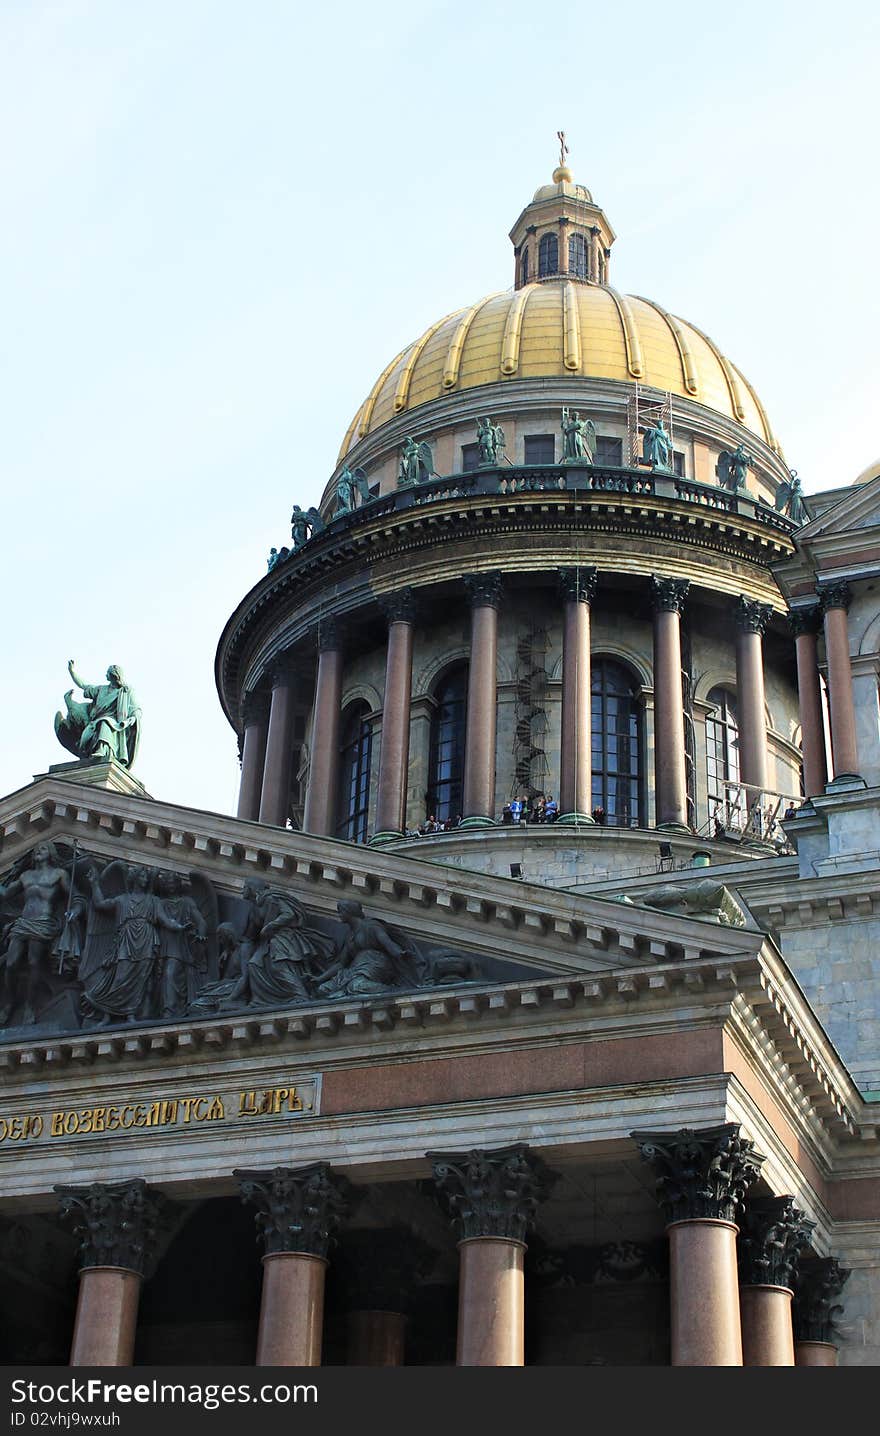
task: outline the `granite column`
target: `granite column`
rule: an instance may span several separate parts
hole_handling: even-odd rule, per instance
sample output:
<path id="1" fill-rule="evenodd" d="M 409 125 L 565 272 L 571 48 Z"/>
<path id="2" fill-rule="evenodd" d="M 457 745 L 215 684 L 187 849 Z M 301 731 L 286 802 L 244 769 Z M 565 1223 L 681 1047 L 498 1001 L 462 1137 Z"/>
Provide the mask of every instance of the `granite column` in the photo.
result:
<path id="1" fill-rule="evenodd" d="M 303 820 L 303 831 L 332 837 L 336 831 L 339 774 L 341 703 L 344 657 L 342 627 L 335 619 L 323 619 L 319 625 L 318 640 L 319 650 L 313 720 L 309 781 Z"/>
<path id="2" fill-rule="evenodd" d="M 748 803 L 759 802 L 768 785 L 768 758 L 765 707 L 765 692 L 762 637 L 772 613 L 772 606 L 747 599 L 744 595 L 740 595 L 736 611 L 737 634 L 736 641 L 736 661 L 740 778 L 742 782 L 757 791 L 748 793 Z"/>
<path id="3" fill-rule="evenodd" d="M 837 1366 L 836 1321 L 844 1307 L 837 1301 L 850 1274 L 834 1257 L 805 1256 L 800 1262 L 796 1275 L 793 1314 L 795 1349 L 795 1366 Z"/>
<path id="4" fill-rule="evenodd" d="M 687 780 L 682 676 L 681 615 L 689 588 L 689 581 L 652 576 L 651 583 L 654 614 L 653 654 L 654 674 L 655 784 L 655 823 L 658 828 L 688 829 Z"/>
<path id="5" fill-rule="evenodd" d="M 259 817 L 268 726 L 268 698 L 262 693 L 246 694 L 242 704 L 243 737 L 241 764 L 241 775 L 237 813 L 238 818 L 256 822 Z"/>
<path id="6" fill-rule="evenodd" d="M 475 1150 L 464 1153 L 429 1153 L 439 1195 L 460 1237 L 459 1303 L 456 1364 L 460 1366 L 522 1366 L 524 1362 L 524 1289 L 523 1260 L 526 1249 L 525 1237 L 539 1202 L 547 1193 L 554 1177 L 523 1143 L 491 1151 Z"/>
<path id="7" fill-rule="evenodd" d="M 633 1132 L 643 1158 L 653 1166 L 657 1179 L 657 1197 L 666 1217 L 670 1248 L 671 1362 L 672 1366 L 742 1366 L 743 1360 L 737 1269 L 735 1218 L 746 1191 L 757 1176 L 763 1158 L 754 1153 L 753 1144 L 740 1138 L 738 1124 L 726 1124 L 703 1130 L 683 1129 L 673 1132 Z"/>
<path id="8" fill-rule="evenodd" d="M 819 674 L 817 634 L 821 619 L 820 609 L 815 604 L 805 608 L 795 608 L 789 614 L 789 622 L 795 636 L 804 788 L 805 796 L 809 798 L 823 793 L 828 778 L 823 707 Z"/>
<path id="9" fill-rule="evenodd" d="M 415 609 L 412 589 L 407 587 L 386 598 L 382 605 L 388 624 L 388 637 L 376 814 L 373 842 L 396 837 L 405 832 L 409 754 L 413 640 Z"/>
<path id="10" fill-rule="evenodd" d="M 79 1242 L 81 1262 L 70 1366 L 128 1366 L 133 1365 L 138 1307 L 142 1281 L 152 1268 L 162 1198 L 149 1191 L 142 1178 L 117 1183 L 54 1187 L 60 1198 L 62 1218 L 70 1223 Z"/>
<path id="11" fill-rule="evenodd" d="M 595 565 L 559 570 L 559 586 L 564 605 L 559 815 L 558 823 L 592 823 L 591 810 L 592 805 L 590 607 L 596 589 L 597 573 Z"/>
<path id="12" fill-rule="evenodd" d="M 852 599 L 852 590 L 847 583 L 839 583 L 819 590 L 823 608 L 834 781 L 860 780 L 853 687 L 848 632 L 847 612 Z"/>
<path id="13" fill-rule="evenodd" d="M 495 783 L 497 704 L 497 647 L 498 613 L 502 596 L 502 574 L 496 571 L 465 578 L 465 585 L 471 607 L 471 646 L 468 679 L 464 773 L 462 806 L 464 827 L 493 826 L 495 819 Z"/>
<path id="14" fill-rule="evenodd" d="M 259 822 L 281 827 L 285 826 L 288 818 L 293 737 L 295 671 L 289 657 L 285 655 L 277 660 L 272 670 L 272 687 L 265 761 L 259 815 Z"/>
<path id="15" fill-rule="evenodd" d="M 256 1366 L 317 1366 L 321 1364 L 325 1277 L 329 1245 L 335 1229 L 350 1205 L 350 1183 L 331 1171 L 328 1164 L 318 1162 L 302 1169 L 277 1168 L 265 1171 L 236 1171 L 232 1174 L 239 1179 L 242 1201 L 256 1205 L 256 1225 L 264 1247 L 262 1291 L 256 1359 Z"/>
<path id="16" fill-rule="evenodd" d="M 791 1366 L 795 1365 L 792 1320 L 793 1283 L 800 1250 L 806 1245 L 815 1224 L 806 1220 L 790 1196 L 752 1198 L 746 1205 L 739 1242 L 740 1300 L 744 1366 Z"/>

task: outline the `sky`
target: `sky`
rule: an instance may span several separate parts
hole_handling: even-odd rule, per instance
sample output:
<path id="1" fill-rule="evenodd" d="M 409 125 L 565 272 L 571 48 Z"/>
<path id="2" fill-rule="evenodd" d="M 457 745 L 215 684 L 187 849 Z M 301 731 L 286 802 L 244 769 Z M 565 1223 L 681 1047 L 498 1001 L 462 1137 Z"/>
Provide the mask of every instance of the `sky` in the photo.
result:
<path id="1" fill-rule="evenodd" d="M 619 290 L 648 296 L 707 331 L 755 385 L 806 491 L 847 483 L 879 455 L 876 244 L 880 205 L 875 177 L 877 8 L 867 3 L 631 3 L 609 7 L 411 0 L 307 5 L 297 0 L 155 0 L 139 5 L 112 0 L 0 0 L 0 548 L 4 593 L 0 795 L 70 757 L 53 735 L 71 658 L 89 683 L 119 663 L 143 710 L 142 747 L 134 773 L 156 799 L 233 813 L 239 776 L 235 736 L 221 712 L 212 677 L 217 640 L 228 616 L 266 569 L 268 549 L 288 543 L 291 505 L 317 503 L 349 421 L 389 358 L 443 314 L 513 282 L 508 228 L 557 162 L 556 130 L 566 130 L 575 180 L 587 184 L 617 230 L 612 279 Z"/>

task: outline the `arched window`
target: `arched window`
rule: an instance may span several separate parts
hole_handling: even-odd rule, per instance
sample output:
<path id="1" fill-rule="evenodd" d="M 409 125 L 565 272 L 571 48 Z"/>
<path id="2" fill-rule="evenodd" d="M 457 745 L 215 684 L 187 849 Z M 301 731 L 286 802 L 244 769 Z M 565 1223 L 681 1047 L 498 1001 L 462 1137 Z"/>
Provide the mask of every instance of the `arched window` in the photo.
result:
<path id="1" fill-rule="evenodd" d="M 640 784 L 641 710 L 636 695 L 636 683 L 629 671 L 613 659 L 594 658 L 592 665 L 592 807 L 603 809 L 605 824 L 620 826 L 639 826 L 641 821 Z"/>
<path id="2" fill-rule="evenodd" d="M 521 272 L 521 284 L 526 285 L 529 280 L 529 255 L 528 250 L 525 246 L 522 252 L 520 272 Z"/>
<path id="3" fill-rule="evenodd" d="M 539 279 L 558 273 L 558 240 L 555 233 L 545 233 L 541 238 L 539 248 Z"/>
<path id="4" fill-rule="evenodd" d="M 582 234 L 572 234 L 569 239 L 569 273 L 574 277 L 586 279 L 588 275 L 587 244 L 586 239 Z"/>
<path id="5" fill-rule="evenodd" d="M 745 804 L 735 789 L 740 780 L 737 702 L 733 693 L 719 686 L 712 689 L 707 696 L 707 702 L 713 705 L 715 710 L 706 720 L 707 776 L 707 792 L 710 818 L 717 818 L 725 826 L 739 826 L 738 816 L 744 812 Z"/>
<path id="6" fill-rule="evenodd" d="M 461 813 L 465 742 L 465 720 L 468 670 L 466 665 L 462 664 L 447 672 L 435 691 L 436 708 L 432 717 L 428 788 L 426 798 L 426 813 L 433 816 L 440 822 L 457 818 Z"/>
<path id="7" fill-rule="evenodd" d="M 343 716 L 340 750 L 338 814 L 336 836 L 352 842 L 363 842 L 367 839 L 372 732 L 368 717 L 369 710 L 365 702 L 351 706 Z"/>

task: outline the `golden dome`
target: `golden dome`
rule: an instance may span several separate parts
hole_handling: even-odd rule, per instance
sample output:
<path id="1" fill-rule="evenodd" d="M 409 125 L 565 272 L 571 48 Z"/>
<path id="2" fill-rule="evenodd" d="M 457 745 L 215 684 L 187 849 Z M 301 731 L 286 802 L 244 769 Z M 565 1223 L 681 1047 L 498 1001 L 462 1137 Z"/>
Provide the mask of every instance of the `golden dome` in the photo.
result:
<path id="1" fill-rule="evenodd" d="M 871 482 L 880 475 L 880 459 L 877 459 L 871 464 L 867 466 L 853 482 L 853 486 L 860 486 L 865 485 Z"/>
<path id="2" fill-rule="evenodd" d="M 607 286 L 556 277 L 491 295 L 438 321 L 384 369 L 350 425 L 340 452 L 340 461 L 355 444 L 385 423 L 428 402 L 483 385 L 559 377 L 634 382 L 688 398 L 738 422 L 778 451 L 778 446 L 760 400 L 747 380 L 703 332 L 644 298 L 620 294 Z"/>

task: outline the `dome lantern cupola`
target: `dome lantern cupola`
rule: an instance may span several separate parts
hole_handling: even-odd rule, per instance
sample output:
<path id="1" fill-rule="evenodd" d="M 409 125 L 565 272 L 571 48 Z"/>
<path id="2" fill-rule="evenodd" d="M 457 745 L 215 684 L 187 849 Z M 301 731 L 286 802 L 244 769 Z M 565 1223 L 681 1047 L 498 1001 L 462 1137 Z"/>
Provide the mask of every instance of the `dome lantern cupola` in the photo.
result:
<path id="1" fill-rule="evenodd" d="M 554 169 L 550 183 L 539 188 L 530 204 L 523 210 L 510 232 L 515 254 L 515 290 L 535 281 L 562 278 L 603 285 L 608 283 L 610 249 L 616 236 L 605 215 L 586 187 L 574 182 L 571 171 L 565 162 L 567 149 L 561 132 L 560 164 Z"/>

